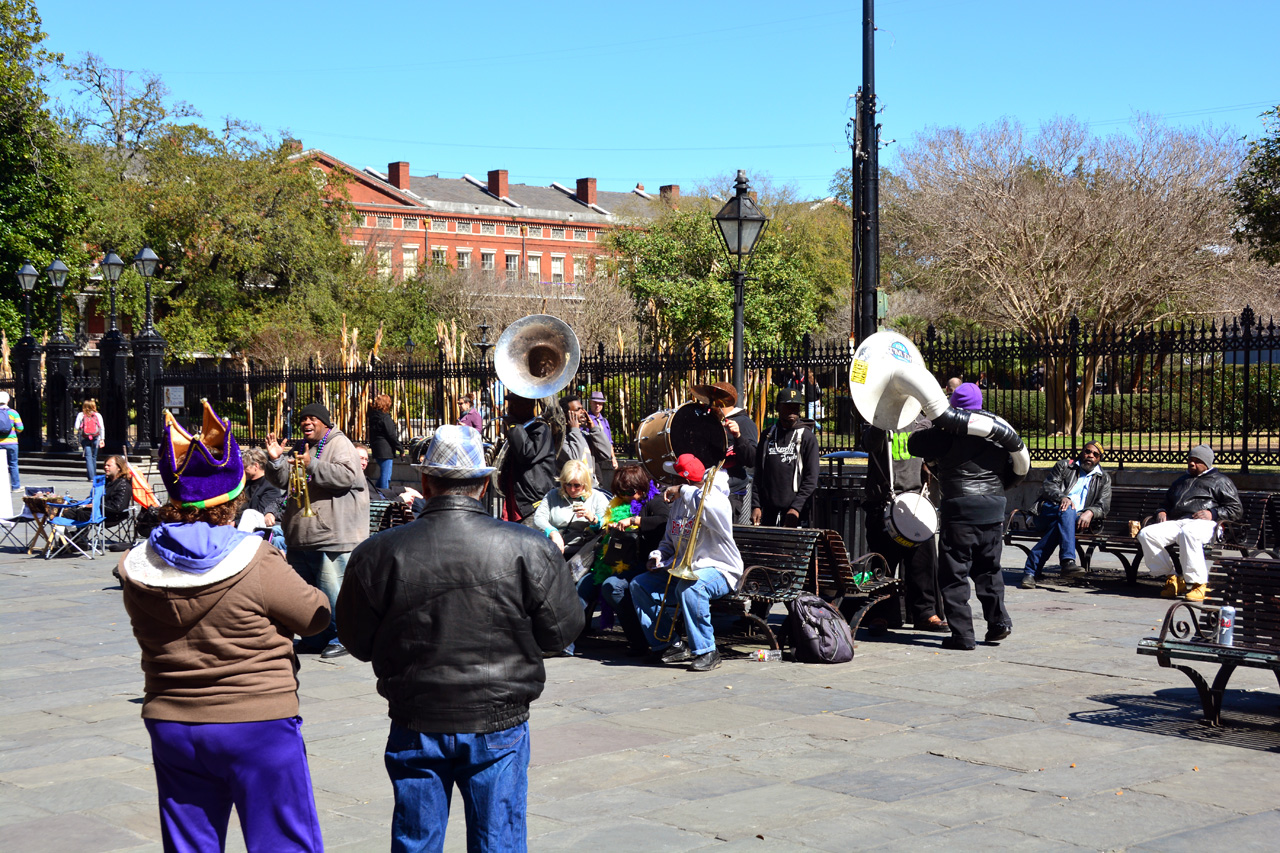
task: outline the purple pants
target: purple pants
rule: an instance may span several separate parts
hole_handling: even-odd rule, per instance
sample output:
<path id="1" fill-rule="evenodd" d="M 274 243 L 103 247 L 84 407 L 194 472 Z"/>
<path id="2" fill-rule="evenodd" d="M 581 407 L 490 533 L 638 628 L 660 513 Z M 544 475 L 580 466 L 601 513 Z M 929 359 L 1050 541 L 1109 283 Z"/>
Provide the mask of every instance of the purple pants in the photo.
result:
<path id="1" fill-rule="evenodd" d="M 323 847 L 299 717 L 256 722 L 198 724 L 148 719 L 144 721 L 151 737 L 165 851 L 207 851 L 224 849 L 231 808 L 235 806 L 248 851 L 302 851 L 319 853 Z"/>

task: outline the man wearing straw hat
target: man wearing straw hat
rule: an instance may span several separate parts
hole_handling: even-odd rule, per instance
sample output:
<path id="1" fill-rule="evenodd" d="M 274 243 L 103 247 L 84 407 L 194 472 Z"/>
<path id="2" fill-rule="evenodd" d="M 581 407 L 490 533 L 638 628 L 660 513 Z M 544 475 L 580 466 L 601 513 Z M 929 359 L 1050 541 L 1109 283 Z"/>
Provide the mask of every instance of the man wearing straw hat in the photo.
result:
<path id="1" fill-rule="evenodd" d="M 489 517 L 480 501 L 494 469 L 485 465 L 481 435 L 468 426 L 446 425 L 436 431 L 419 468 L 426 503 L 418 520 L 371 538 L 353 552 L 337 605 L 340 636 L 355 658 L 372 662 L 380 694 L 388 700 L 391 723 L 384 761 L 393 786 L 392 850 L 440 850 L 443 845 L 452 789 L 456 783 L 466 807 L 468 850 L 526 850 L 527 771 L 529 760 L 529 704 L 541 694 L 545 680 L 543 657 L 564 650 L 583 628 L 583 611 L 559 550 L 538 531 Z"/>

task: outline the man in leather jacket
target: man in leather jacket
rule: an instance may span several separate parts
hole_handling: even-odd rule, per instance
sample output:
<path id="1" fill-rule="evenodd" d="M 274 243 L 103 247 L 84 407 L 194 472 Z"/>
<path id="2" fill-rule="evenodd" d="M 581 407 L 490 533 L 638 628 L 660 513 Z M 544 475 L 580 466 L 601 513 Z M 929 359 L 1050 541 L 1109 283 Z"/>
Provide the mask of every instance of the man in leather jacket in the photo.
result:
<path id="1" fill-rule="evenodd" d="M 562 556 L 546 537 L 528 527 L 492 519 L 480 502 L 493 469 L 485 466 L 481 436 L 471 427 L 446 425 L 437 430 L 419 468 L 426 502 L 420 519 L 370 538 L 352 553 L 337 604 L 342 642 L 357 659 L 373 662 L 379 693 L 388 700 L 391 725 L 384 760 L 395 791 L 392 850 L 442 849 L 454 782 L 466 804 L 468 849 L 522 851 L 526 849 L 527 771 L 529 760 L 528 705 L 541 694 L 545 680 L 543 656 L 560 652 L 580 633 L 584 615 Z"/>
<path id="2" fill-rule="evenodd" d="M 1106 516 L 1110 509 L 1111 497 L 1111 483 L 1109 475 L 1100 464 L 1104 451 L 1098 441 L 1085 442 L 1077 458 L 1060 460 L 1045 479 L 1037 499 L 1036 512 L 1036 527 L 1044 535 L 1028 554 L 1020 589 L 1035 589 L 1035 574 L 1042 569 L 1055 548 L 1059 549 L 1063 577 L 1083 574 L 1075 559 L 1077 553 L 1075 535 L 1077 530 L 1087 530 L 1091 523 Z"/>
<path id="3" fill-rule="evenodd" d="M 1203 552 L 1204 546 L 1212 540 L 1219 522 L 1238 519 L 1244 513 L 1236 487 L 1228 477 L 1213 466 L 1214 454 L 1208 444 L 1190 448 L 1187 461 L 1188 472 L 1177 479 L 1169 489 L 1154 523 L 1139 531 L 1138 540 L 1152 576 L 1168 576 L 1161 596 L 1172 598 L 1183 594 L 1187 601 L 1202 601 L 1207 591 L 1208 571 Z M 1184 578 L 1175 576 L 1172 556 L 1164 549 L 1175 543 L 1179 545 Z"/>
<path id="4" fill-rule="evenodd" d="M 1012 622 L 1004 604 L 1004 587 L 1000 564 L 1005 506 L 1004 490 L 1016 480 L 1008 451 L 987 439 L 970 435 L 956 435 L 936 427 L 912 434 L 907 444 L 910 454 L 925 459 L 936 471 L 941 488 L 938 578 L 945 618 L 952 633 L 942 641 L 942 648 L 972 651 L 976 646 L 972 614 L 969 602 L 969 579 L 971 575 L 987 626 L 985 642 L 998 642 L 1011 634 Z M 974 383 L 963 383 L 951 394 L 950 403 L 955 409 L 982 410 L 982 392 Z"/>

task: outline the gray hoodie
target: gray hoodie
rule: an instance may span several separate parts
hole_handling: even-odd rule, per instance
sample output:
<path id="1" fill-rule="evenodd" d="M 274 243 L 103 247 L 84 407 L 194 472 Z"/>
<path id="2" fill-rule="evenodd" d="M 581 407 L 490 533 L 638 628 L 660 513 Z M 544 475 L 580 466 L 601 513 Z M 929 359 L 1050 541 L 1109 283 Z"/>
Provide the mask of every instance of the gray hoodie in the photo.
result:
<path id="1" fill-rule="evenodd" d="M 733 538 L 733 513 L 729 497 L 729 476 L 722 470 L 717 473 L 704 507 L 692 563 L 694 569 L 714 567 L 724 576 L 731 589 L 736 589 L 744 567 L 743 559 Z M 701 488 L 684 484 L 671 508 L 665 536 L 657 549 L 650 554 L 650 559 L 656 558 L 660 567 L 669 567 L 675 555 L 678 542 L 691 526 L 701 498 Z"/>

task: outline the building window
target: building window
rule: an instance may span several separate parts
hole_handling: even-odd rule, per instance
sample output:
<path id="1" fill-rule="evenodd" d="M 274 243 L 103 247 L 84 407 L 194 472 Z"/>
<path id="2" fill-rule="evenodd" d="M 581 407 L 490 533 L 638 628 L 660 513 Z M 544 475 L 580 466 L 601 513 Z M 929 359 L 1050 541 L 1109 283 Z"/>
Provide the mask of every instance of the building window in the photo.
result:
<path id="1" fill-rule="evenodd" d="M 432 219 L 432 231 L 437 232 L 448 232 L 448 221 L 441 219 Z"/>
<path id="2" fill-rule="evenodd" d="M 402 228 L 408 230 L 417 230 L 419 226 L 419 222 L 417 218 L 406 217 L 402 219 Z"/>
<path id="3" fill-rule="evenodd" d="M 446 247 L 437 246 L 433 246 L 431 250 L 431 262 L 433 266 L 441 267 L 447 265 Z"/>
<path id="4" fill-rule="evenodd" d="M 552 256 L 551 261 L 551 281 L 554 283 L 563 283 L 564 279 L 564 256 Z"/>
<path id="5" fill-rule="evenodd" d="M 551 238 L 561 240 L 565 239 L 565 228 L 551 228 Z"/>
<path id="6" fill-rule="evenodd" d="M 528 273 L 528 280 L 536 282 L 541 281 L 540 268 L 541 255 L 528 255 L 527 267 Z"/>
<path id="7" fill-rule="evenodd" d="M 379 276 L 389 276 L 392 272 L 392 246 L 380 245 L 377 248 L 377 271 Z"/>
<path id="8" fill-rule="evenodd" d="M 511 237 L 520 237 L 520 229 L 518 225 L 504 225 L 504 235 Z"/>
<path id="9" fill-rule="evenodd" d="M 472 233 L 472 223 L 470 222 L 458 221 L 455 226 L 456 233 L 464 233 L 468 234 Z"/>
<path id="10" fill-rule="evenodd" d="M 528 236 L 532 238 L 541 238 L 543 235 L 543 228 L 536 226 L 530 226 L 528 229 Z"/>
<path id="11" fill-rule="evenodd" d="M 505 275 L 508 280 L 513 280 L 518 276 L 519 270 L 519 254 L 507 253 L 505 256 Z"/>
<path id="12" fill-rule="evenodd" d="M 352 241 L 348 243 L 351 254 L 351 260 L 352 264 L 359 266 L 363 264 L 365 258 L 366 246 L 365 242 L 356 241 Z"/>
<path id="13" fill-rule="evenodd" d="M 406 246 L 402 248 L 402 273 L 405 278 L 411 278 L 417 275 L 418 261 L 418 252 L 417 247 Z"/>
<path id="14" fill-rule="evenodd" d="M 482 223 L 480 233 L 483 235 L 496 235 L 496 225 L 493 223 Z"/>
<path id="15" fill-rule="evenodd" d="M 380 229 L 390 230 L 393 226 L 393 220 L 391 216 L 385 215 L 378 215 L 376 218 L 376 227 Z"/>
<path id="16" fill-rule="evenodd" d="M 575 255 L 573 259 L 573 266 L 574 282 L 578 284 L 586 283 L 587 279 L 587 259 L 585 255 Z"/>
<path id="17" fill-rule="evenodd" d="M 482 271 L 491 272 L 495 270 L 495 253 L 491 251 L 481 251 L 481 267 Z"/>
<path id="18" fill-rule="evenodd" d="M 457 252 L 457 270 L 466 270 L 471 268 L 471 251 L 460 249 Z"/>

